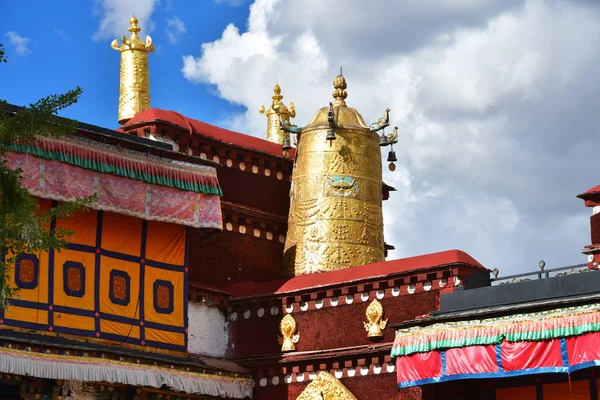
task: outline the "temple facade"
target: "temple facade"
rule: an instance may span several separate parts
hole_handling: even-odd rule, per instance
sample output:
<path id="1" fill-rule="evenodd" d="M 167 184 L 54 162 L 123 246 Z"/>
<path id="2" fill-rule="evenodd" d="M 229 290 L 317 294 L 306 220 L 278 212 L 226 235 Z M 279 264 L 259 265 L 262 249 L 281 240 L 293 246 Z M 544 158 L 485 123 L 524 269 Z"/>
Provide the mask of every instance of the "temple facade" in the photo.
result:
<path id="1" fill-rule="evenodd" d="M 352 92 L 342 72 L 333 79 L 333 94 L 305 127 L 294 126 L 295 104 L 284 105 L 281 86 L 274 85 L 271 107 L 259 110 L 267 116 L 264 139 L 216 127 L 178 113 L 151 107 L 148 56 L 153 49 L 152 39 L 140 40 L 138 20 L 131 18 L 131 37 L 111 45 L 120 52 L 121 66 L 118 129 L 111 130 L 80 123 L 75 136 L 39 139 L 33 147 L 15 143 L 9 151 L 9 165 L 23 170 L 23 184 L 45 209 L 93 195 L 96 200 L 71 218 L 53 220 L 48 229 L 67 229 L 73 232 L 64 250 L 18 255 L 10 273 L 10 284 L 19 292 L 0 313 L 0 392 L 6 399 L 324 399 L 425 399 L 552 398 L 549 393 L 570 393 L 574 398 L 597 399 L 595 367 L 600 361 L 595 339 L 600 328 L 595 273 L 573 274 L 568 271 L 541 271 L 533 281 L 505 283 L 464 251 L 448 250 L 403 259 L 385 260 L 390 247 L 383 237 L 383 201 L 393 202 L 393 188 L 382 181 L 382 152 L 398 141 L 397 128 L 389 134 L 390 109 L 373 123 L 366 123 L 358 110 L 347 105 Z M 585 248 L 591 270 L 597 268 L 598 243 Z M 580 196 L 596 211 L 597 191 L 592 190 Z M 592 242 L 599 238 L 595 223 L 592 216 Z M 392 149 L 387 156 L 392 171 L 396 157 Z M 20 108 L 9 106 L 1 111 L 16 114 Z"/>

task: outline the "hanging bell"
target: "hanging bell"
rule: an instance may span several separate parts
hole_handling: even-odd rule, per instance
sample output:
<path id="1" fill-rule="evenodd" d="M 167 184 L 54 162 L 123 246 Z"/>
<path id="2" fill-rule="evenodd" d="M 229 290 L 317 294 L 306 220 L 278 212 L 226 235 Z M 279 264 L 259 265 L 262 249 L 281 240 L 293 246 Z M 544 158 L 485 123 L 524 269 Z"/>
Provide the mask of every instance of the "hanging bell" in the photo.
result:
<path id="1" fill-rule="evenodd" d="M 395 151 L 391 150 L 390 151 L 388 155 L 387 161 L 390 162 L 396 162 L 397 160 L 396 156 Z"/>
<path id="2" fill-rule="evenodd" d="M 384 147 L 389 145 L 390 144 L 385 134 L 383 133 L 380 138 L 379 145 L 380 147 Z"/>
<path id="3" fill-rule="evenodd" d="M 334 129 L 331 128 L 327 130 L 326 140 L 331 141 L 336 140 L 336 135 L 335 137 Z"/>
<path id="4" fill-rule="evenodd" d="M 286 135 L 285 135 L 282 141 L 282 150 L 286 151 L 291 149 L 292 148 L 289 135 L 290 134 Z"/>

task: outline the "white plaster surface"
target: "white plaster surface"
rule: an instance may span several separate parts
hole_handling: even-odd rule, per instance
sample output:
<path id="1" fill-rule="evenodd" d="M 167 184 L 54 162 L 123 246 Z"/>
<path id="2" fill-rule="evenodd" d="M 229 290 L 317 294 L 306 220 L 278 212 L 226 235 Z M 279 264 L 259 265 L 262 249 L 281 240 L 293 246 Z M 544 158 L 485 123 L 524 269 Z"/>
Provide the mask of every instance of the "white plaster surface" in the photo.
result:
<path id="1" fill-rule="evenodd" d="M 225 315 L 218 309 L 190 301 L 188 304 L 188 350 L 190 353 L 203 354 L 220 357 L 226 354 L 229 339 L 228 326 Z"/>

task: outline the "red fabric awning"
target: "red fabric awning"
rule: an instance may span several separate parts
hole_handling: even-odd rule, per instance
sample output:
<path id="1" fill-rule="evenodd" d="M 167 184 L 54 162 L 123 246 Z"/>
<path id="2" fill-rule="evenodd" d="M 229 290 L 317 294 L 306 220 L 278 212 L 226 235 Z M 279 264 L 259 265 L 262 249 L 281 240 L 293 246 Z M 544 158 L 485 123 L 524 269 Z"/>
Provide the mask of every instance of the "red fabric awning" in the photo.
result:
<path id="1" fill-rule="evenodd" d="M 586 368 L 600 366 L 600 333 L 590 333 L 581 336 L 541 341 L 503 342 L 497 345 L 474 346 L 421 353 L 397 358 L 396 365 L 398 386 L 402 388 L 454 380 L 509 377 L 545 373 L 569 373 Z"/>
<path id="2" fill-rule="evenodd" d="M 478 320 L 442 323 L 427 326 L 398 330 L 391 356 L 396 357 L 398 384 L 400 388 L 461 379 L 495 378 L 544 373 L 569 373 L 581 369 L 600 365 L 600 316 L 600 304 L 586 305 L 526 314 L 515 314 L 508 316 Z"/>

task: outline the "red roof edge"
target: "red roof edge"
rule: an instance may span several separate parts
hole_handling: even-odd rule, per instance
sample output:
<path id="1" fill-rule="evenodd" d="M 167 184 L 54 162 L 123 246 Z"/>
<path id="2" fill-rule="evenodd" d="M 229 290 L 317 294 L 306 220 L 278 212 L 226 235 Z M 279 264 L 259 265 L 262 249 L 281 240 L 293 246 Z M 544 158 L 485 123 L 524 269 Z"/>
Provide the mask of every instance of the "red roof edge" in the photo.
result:
<path id="1" fill-rule="evenodd" d="M 343 284 L 371 279 L 380 279 L 387 276 L 406 272 L 427 269 L 450 265 L 461 264 L 478 269 L 490 271 L 465 252 L 458 250 L 450 250 L 441 252 L 382 262 L 355 267 L 342 270 L 322 273 L 303 275 L 289 279 L 259 283 L 251 282 L 239 283 L 230 285 L 224 289 L 236 297 L 242 297 L 261 296 L 273 294 L 281 294 L 327 286 Z"/>
<path id="2" fill-rule="evenodd" d="M 155 108 L 150 108 L 139 113 L 120 128 L 124 131 L 135 126 L 156 121 L 168 123 L 180 127 L 193 135 L 195 134 L 207 137 L 231 145 L 272 155 L 286 159 L 293 159 L 295 154 L 295 149 L 288 151 L 287 155 L 284 155 L 281 145 L 256 137 L 233 131 L 222 128 L 197 120 L 187 117 L 179 113 L 174 111 Z"/>
<path id="3" fill-rule="evenodd" d="M 585 206 L 590 207 L 594 207 L 600 204 L 600 185 L 598 185 L 588 190 L 584 193 L 575 196 L 585 201 Z"/>

